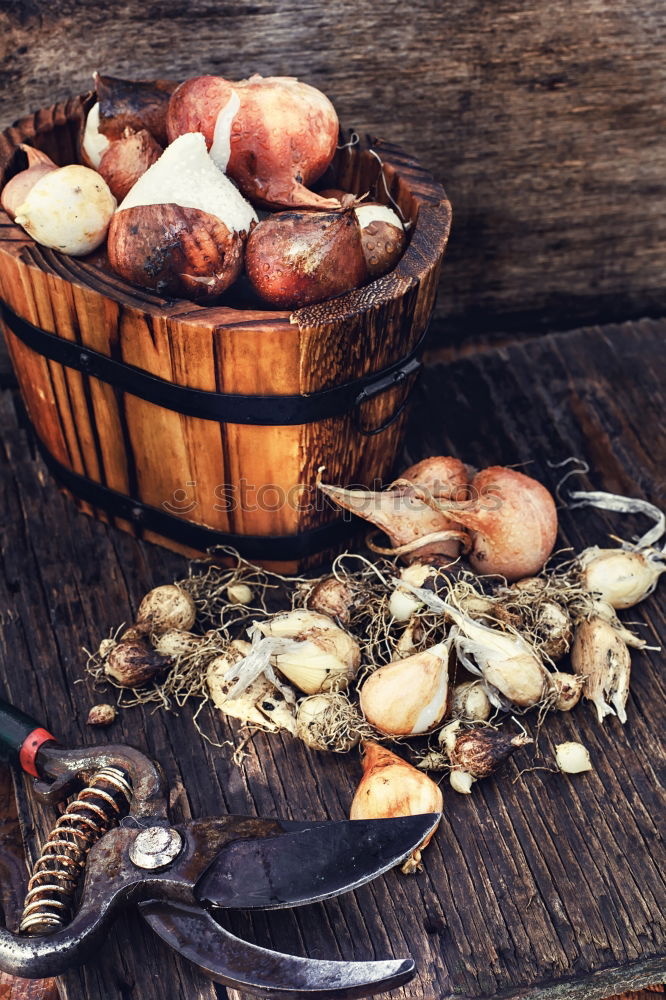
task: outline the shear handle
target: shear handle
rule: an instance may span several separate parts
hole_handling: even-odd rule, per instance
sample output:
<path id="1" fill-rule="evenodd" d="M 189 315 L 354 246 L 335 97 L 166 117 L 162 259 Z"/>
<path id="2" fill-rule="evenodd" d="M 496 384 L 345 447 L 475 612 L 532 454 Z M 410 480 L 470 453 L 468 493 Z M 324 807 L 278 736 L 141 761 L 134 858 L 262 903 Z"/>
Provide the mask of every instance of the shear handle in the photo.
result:
<path id="1" fill-rule="evenodd" d="M 0 759 L 19 764 L 23 770 L 34 777 L 39 777 L 36 762 L 36 757 L 41 747 L 46 743 L 56 743 L 55 738 L 36 721 L 2 699 L 0 699 Z"/>

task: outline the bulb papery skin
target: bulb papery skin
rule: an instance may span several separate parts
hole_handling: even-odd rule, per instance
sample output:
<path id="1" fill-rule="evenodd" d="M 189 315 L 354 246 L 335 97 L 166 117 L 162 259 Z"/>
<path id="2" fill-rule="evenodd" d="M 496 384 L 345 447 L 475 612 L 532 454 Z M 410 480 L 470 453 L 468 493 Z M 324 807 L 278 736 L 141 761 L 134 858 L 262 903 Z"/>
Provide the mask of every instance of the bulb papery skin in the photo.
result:
<path id="1" fill-rule="evenodd" d="M 626 723 L 626 702 L 628 698 L 631 668 L 631 657 L 626 644 L 619 633 L 604 619 L 592 618 L 580 623 L 576 628 L 571 655 L 571 661 L 574 672 L 584 678 L 583 696 L 595 705 L 599 723 L 608 715 L 616 714 L 621 723 Z"/>
<path id="2" fill-rule="evenodd" d="M 450 609 L 451 616 L 456 624 L 452 632 L 453 640 L 458 656 L 467 669 L 483 677 L 489 699 L 497 707 L 505 707 L 505 700 L 519 707 L 528 708 L 539 703 L 543 698 L 548 688 L 548 674 L 533 647 L 519 635 L 503 633 L 474 621 L 455 609 Z"/>
<path id="3" fill-rule="evenodd" d="M 404 228 L 400 219 L 396 213 L 385 205 L 364 203 L 353 210 L 360 229 L 360 238 L 369 278 L 376 278 L 391 270 L 405 250 L 406 240 Z"/>
<path id="4" fill-rule="evenodd" d="M 102 157 L 110 145 L 109 139 L 99 131 L 100 117 L 100 105 L 97 101 L 91 108 L 87 115 L 82 142 L 82 151 L 89 166 L 95 169 L 99 167 Z"/>
<path id="5" fill-rule="evenodd" d="M 173 660 L 179 657 L 192 654 L 204 640 L 202 636 L 196 635 L 186 630 L 175 628 L 170 628 L 153 636 L 153 648 L 161 655 Z"/>
<path id="6" fill-rule="evenodd" d="M 17 209 L 15 220 L 17 224 L 22 226 L 36 242 L 71 256 L 83 256 L 93 251 L 103 242 L 116 206 L 116 201 L 103 178 L 92 169 L 77 164 L 73 164 L 44 173 L 29 191 L 24 202 Z"/>
<path id="7" fill-rule="evenodd" d="M 155 588 L 145 595 L 140 604 L 137 615 L 137 624 L 147 623 L 153 632 L 158 634 L 169 629 L 190 630 L 196 619 L 196 606 L 192 598 L 186 591 L 174 584 L 166 584 Z"/>
<path id="8" fill-rule="evenodd" d="M 104 674 L 119 686 L 134 689 L 147 685 L 170 665 L 170 661 L 156 652 L 144 640 L 138 639 L 117 642 L 104 661 Z"/>
<path id="9" fill-rule="evenodd" d="M 340 506 L 375 525 L 387 534 L 392 545 L 398 549 L 403 546 L 407 549 L 399 554 L 405 563 L 416 562 L 449 563 L 458 556 L 461 546 L 460 539 L 451 537 L 451 518 L 430 507 L 416 495 L 415 488 L 408 484 L 381 492 L 359 489 L 348 490 L 320 482 L 319 489 Z"/>
<path id="10" fill-rule="evenodd" d="M 369 676 L 360 690 L 360 705 L 366 719 L 378 730 L 386 735 L 401 736 L 415 735 L 427 733 L 439 724 L 446 714 L 448 703 L 448 661 L 449 651 L 446 643 L 440 643 L 429 649 L 381 667 Z"/>
<path id="11" fill-rule="evenodd" d="M 558 767 L 563 773 L 579 773 L 592 770 L 592 766 L 589 753 L 586 747 L 579 742 L 571 741 L 556 745 L 555 750 L 555 756 Z"/>
<path id="12" fill-rule="evenodd" d="M 443 808 L 443 797 L 439 786 L 426 775 L 387 749 L 373 742 L 366 742 L 363 746 L 363 776 L 355 794 L 350 811 L 350 819 L 377 819 L 433 813 L 441 813 Z M 434 834 L 434 829 L 424 841 L 413 857 L 413 864 L 404 866 L 402 871 L 409 874 L 417 869 L 420 858 L 420 851 L 426 847 Z"/>
<path id="13" fill-rule="evenodd" d="M 556 662 L 566 655 L 570 648 L 573 637 L 573 627 L 568 613 L 558 602 L 549 600 L 545 600 L 540 604 L 536 625 L 537 634 L 540 641 L 539 647 L 542 655 L 549 657 L 552 661 Z"/>
<path id="14" fill-rule="evenodd" d="M 339 207 L 337 200 L 323 198 L 308 189 L 328 167 L 334 155 L 339 133 L 338 119 L 332 104 L 321 92 L 293 78 L 254 76 L 246 80 L 230 81 L 220 77 L 204 76 L 186 81 L 177 88 L 171 98 L 167 118 L 167 128 L 170 140 L 189 132 L 201 132 L 222 164 L 226 150 L 226 134 L 230 117 L 229 152 L 226 170 L 247 197 L 269 208 L 300 206 L 327 209 Z M 231 116 L 229 104 L 235 93 L 240 105 Z"/>
<path id="15" fill-rule="evenodd" d="M 666 562 L 657 554 L 650 555 L 651 549 L 644 552 L 592 547 L 585 550 L 577 559 L 581 568 L 581 581 L 587 590 L 608 603 L 615 609 L 621 609 L 633 607 L 651 594 L 656 587 L 659 577 L 666 569 Z"/>
<path id="16" fill-rule="evenodd" d="M 272 661 L 279 671 L 304 693 L 313 694 L 344 689 L 357 673 L 360 665 L 360 650 L 357 641 L 329 617 L 306 609 L 297 609 L 256 624 L 256 628 L 262 635 L 282 639 L 291 639 L 300 643 L 299 647 L 293 651 L 276 654 Z"/>

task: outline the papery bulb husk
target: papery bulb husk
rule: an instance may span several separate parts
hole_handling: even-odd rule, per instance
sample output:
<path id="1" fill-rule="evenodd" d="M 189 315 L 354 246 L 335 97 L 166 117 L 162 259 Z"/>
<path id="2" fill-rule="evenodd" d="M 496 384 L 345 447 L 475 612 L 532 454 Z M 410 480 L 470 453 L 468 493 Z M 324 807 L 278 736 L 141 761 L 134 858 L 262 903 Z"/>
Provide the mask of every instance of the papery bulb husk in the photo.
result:
<path id="1" fill-rule="evenodd" d="M 274 666 L 297 687 L 306 694 L 313 694 L 344 689 L 358 672 L 361 658 L 359 645 L 352 636 L 327 616 L 307 609 L 295 609 L 256 624 L 257 629 L 265 636 L 295 640 L 303 644 L 301 648 L 292 652 L 279 653 L 273 657 Z"/>
<path id="2" fill-rule="evenodd" d="M 122 79 L 94 73 L 99 109 L 99 132 L 112 141 L 121 138 L 127 129 L 136 132 L 147 129 L 162 147 L 167 145 L 166 117 L 170 96 L 178 85 L 177 81 L 166 80 L 136 81 Z"/>
<path id="3" fill-rule="evenodd" d="M 453 688 L 452 714 L 464 721 L 487 721 L 492 713 L 492 705 L 481 680 L 461 682 Z"/>
<path id="4" fill-rule="evenodd" d="M 400 480 L 407 480 L 426 490 L 433 498 L 452 501 L 463 501 L 469 499 L 470 479 L 468 468 L 461 460 L 452 456 L 432 456 L 409 467 L 400 475 Z M 452 538 L 447 547 L 447 554 L 458 557 L 462 548 L 462 542 Z M 449 516 L 446 520 L 446 528 L 453 531 L 462 531 L 462 524 Z"/>
<path id="5" fill-rule="evenodd" d="M 415 495 L 415 488 L 407 485 L 380 492 L 365 490 L 349 490 L 319 482 L 319 488 L 338 505 L 375 525 L 387 534 L 392 545 L 403 561 L 409 563 L 416 561 L 449 564 L 458 556 L 460 549 L 460 534 L 451 530 L 450 517 L 433 509 Z"/>
<path id="6" fill-rule="evenodd" d="M 616 714 L 621 723 L 626 723 L 626 702 L 628 698 L 631 668 L 631 658 L 626 643 L 612 625 L 600 618 L 592 618 L 582 622 L 576 627 L 571 654 L 571 661 L 574 672 L 584 678 L 583 696 L 595 704 L 598 720 L 601 724 L 607 715 Z"/>
<path id="7" fill-rule="evenodd" d="M 121 687 L 136 689 L 145 686 L 153 680 L 162 672 L 170 666 L 170 661 L 159 654 L 144 641 L 138 640 L 124 640 L 116 644 L 105 659 L 104 668 L 105 675 Z"/>
<path id="8" fill-rule="evenodd" d="M 283 212 L 268 217 L 256 226 L 248 239 L 245 259 L 247 274 L 257 294 L 265 301 L 275 306 L 292 309 L 323 301 L 361 286 L 369 276 L 361 245 L 360 232 L 353 210 L 341 213 Z"/>
<path id="9" fill-rule="evenodd" d="M 354 796 L 350 811 L 350 819 L 377 819 L 433 813 L 441 813 L 443 809 L 443 797 L 439 786 L 423 773 L 387 749 L 374 742 L 368 741 L 363 744 L 363 776 Z M 419 869 L 421 851 L 428 845 L 435 831 L 432 830 L 402 869 L 406 873 L 412 873 Z"/>
<path id="10" fill-rule="evenodd" d="M 584 684 L 584 679 L 578 675 L 558 671 L 550 673 L 550 678 L 556 698 L 554 706 L 558 711 L 569 711 L 574 708 L 582 696 Z"/>
<path id="11" fill-rule="evenodd" d="M 147 130 L 126 135 L 112 142 L 103 154 L 97 170 L 106 181 L 112 193 L 119 203 L 123 200 L 137 181 L 162 154 L 163 149 Z"/>
<path id="12" fill-rule="evenodd" d="M 333 576 L 329 576 L 318 582 L 307 597 L 307 605 L 309 609 L 330 616 L 344 625 L 349 622 L 351 615 L 351 608 L 354 602 L 354 594 L 351 588 L 345 583 Z"/>
<path id="13" fill-rule="evenodd" d="M 366 719 L 378 730 L 386 735 L 405 736 L 424 734 L 430 731 L 440 723 L 446 714 L 449 701 L 448 684 L 448 667 L 449 649 L 444 642 L 430 648 L 381 667 L 370 675 L 360 689 L 360 705 Z"/>
<path id="14" fill-rule="evenodd" d="M 168 629 L 190 630 L 196 619 L 196 606 L 190 594 L 175 584 L 168 584 L 156 587 L 146 594 L 140 603 L 137 615 L 137 624 L 149 624 L 152 632 L 157 633 L 164 632 Z"/>
<path id="15" fill-rule="evenodd" d="M 390 595 L 388 609 L 391 616 L 394 620 L 399 622 L 408 621 L 416 611 L 422 607 L 422 602 L 411 593 L 398 585 Z M 400 579 L 416 587 L 425 587 L 434 579 L 435 571 L 431 565 L 425 563 L 415 562 L 400 570 Z"/>
<path id="16" fill-rule="evenodd" d="M 44 173 L 29 190 L 23 202 L 17 207 L 15 219 L 16 223 L 24 228 L 36 242 L 71 256 L 86 256 L 103 243 L 116 206 L 116 201 L 103 178 L 96 172 L 87 167 L 76 164 L 71 164 Z"/>
<path id="17" fill-rule="evenodd" d="M 129 282 L 154 290 L 162 295 L 190 298 L 199 301 L 219 296 L 237 279 L 242 270 L 244 240 L 240 234 L 232 231 L 217 217 L 199 210 L 172 204 L 157 206 L 142 206 L 121 211 L 114 216 L 110 225 L 108 251 L 110 264 L 115 271 Z"/>
<path id="18" fill-rule="evenodd" d="M 216 657 L 208 664 L 206 677 L 208 692 L 215 706 L 226 716 L 240 721 L 246 726 L 271 732 L 276 732 L 281 729 L 296 735 L 296 720 L 293 706 L 288 704 L 281 692 L 263 674 L 256 678 L 236 697 L 228 697 L 235 683 L 227 679 L 230 670 L 251 651 L 251 645 L 241 640 L 234 640 L 225 653 Z"/>
<path id="19" fill-rule="evenodd" d="M 472 672 L 482 676 L 490 701 L 497 707 L 506 707 L 506 701 L 521 708 L 529 708 L 541 702 L 549 689 L 548 674 L 533 646 L 520 636 L 509 632 L 500 632 L 473 620 L 455 609 L 448 610 L 456 625 L 452 631 L 452 639 L 459 658 L 463 665 Z"/>
<path id="20" fill-rule="evenodd" d="M 660 575 L 666 571 L 666 563 L 662 554 L 653 550 L 639 551 L 630 551 L 619 549 L 601 549 L 595 546 L 587 549 L 580 554 L 577 561 L 580 567 L 582 584 L 590 592 L 608 603 L 615 609 L 621 609 L 633 607 L 651 594 L 656 586 Z"/>
<path id="21" fill-rule="evenodd" d="M 480 727 L 464 731 L 457 739 L 451 755 L 451 762 L 454 768 L 467 772 L 477 779 L 485 778 L 494 772 L 518 749 L 532 742 L 530 738 L 522 734 L 510 736 L 490 727 Z"/>
<path id="22" fill-rule="evenodd" d="M 363 718 L 349 699 L 340 693 L 331 692 L 311 696 L 303 700 L 298 707 L 296 719 L 296 735 L 311 749 L 341 753 L 347 752 L 357 745 L 362 737 L 366 728 Z"/>
<path id="23" fill-rule="evenodd" d="M 478 573 L 504 576 L 509 582 L 536 574 L 543 566 L 553 549 L 557 534 L 557 515 L 554 500 L 546 488 L 539 482 L 515 470 L 494 465 L 483 470 L 474 477 L 471 486 L 473 496 L 478 497 L 468 506 L 449 507 L 459 522 L 472 531 L 472 547 L 468 557 L 471 566 Z"/>
<path id="24" fill-rule="evenodd" d="M 202 132 L 213 155 L 217 146 L 224 148 L 224 157 L 217 164 L 232 177 L 247 197 L 267 208 L 305 207 L 328 211 L 340 206 L 337 200 L 324 198 L 308 189 L 324 172 L 333 159 L 339 136 L 339 125 L 335 109 L 326 96 L 316 89 L 293 78 L 253 76 L 246 80 L 232 81 L 219 77 L 203 76 L 186 81 L 177 88 L 170 101 L 167 120 L 167 127 L 170 140 L 191 131 Z M 230 117 L 227 110 L 233 100 L 234 114 Z M 220 136 L 221 126 L 226 135 Z"/>

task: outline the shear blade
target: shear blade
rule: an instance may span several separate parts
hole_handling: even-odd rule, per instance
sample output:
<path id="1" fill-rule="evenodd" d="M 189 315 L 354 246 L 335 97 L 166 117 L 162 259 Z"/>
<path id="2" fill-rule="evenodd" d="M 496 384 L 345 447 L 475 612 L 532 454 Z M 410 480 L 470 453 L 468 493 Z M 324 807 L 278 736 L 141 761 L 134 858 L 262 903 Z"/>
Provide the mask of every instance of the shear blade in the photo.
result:
<path id="1" fill-rule="evenodd" d="M 326 961 L 291 956 L 256 946 L 237 937 L 218 924 L 209 913 L 199 908 L 182 904 L 149 901 L 140 905 L 140 912 L 149 925 L 165 942 L 198 967 L 206 976 L 223 985 L 276 1000 L 331 1000 L 360 997 L 394 989 L 409 981 L 414 973 L 414 963 L 410 959 L 360 962 Z"/>
<path id="2" fill-rule="evenodd" d="M 383 820 L 362 820 L 308 824 L 283 824 L 288 832 L 270 838 L 252 838 L 235 840 L 223 848 L 195 885 L 194 895 L 205 906 L 241 909 L 271 909 L 301 905 L 319 901 L 354 889 L 385 872 L 409 856 L 435 827 L 440 818 L 439 814 L 424 814 Z"/>

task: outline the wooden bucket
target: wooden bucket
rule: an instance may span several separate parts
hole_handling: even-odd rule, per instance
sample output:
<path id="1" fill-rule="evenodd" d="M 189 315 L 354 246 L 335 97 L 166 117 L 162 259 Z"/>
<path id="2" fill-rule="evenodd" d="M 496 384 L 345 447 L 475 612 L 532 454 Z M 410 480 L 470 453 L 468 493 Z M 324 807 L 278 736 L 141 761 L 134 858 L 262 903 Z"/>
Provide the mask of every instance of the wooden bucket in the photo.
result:
<path id="1" fill-rule="evenodd" d="M 23 399 L 47 465 L 81 510 L 149 540 L 189 554 L 216 545 L 232 545 L 251 560 L 293 571 L 320 560 L 342 545 L 351 528 L 315 489 L 317 468 L 324 465 L 326 481 L 343 484 L 380 482 L 391 474 L 436 292 L 439 268 L 449 233 L 451 210 L 442 187 L 410 157 L 389 143 L 361 141 L 341 149 L 320 187 L 336 186 L 387 203 L 393 198 L 411 224 L 409 246 L 395 270 L 361 289 L 295 312 L 248 308 L 231 292 L 221 305 L 201 306 L 185 300 L 166 300 L 122 281 L 109 270 L 102 252 L 77 260 L 37 245 L 3 213 L 0 217 L 0 293 L 4 331 Z M 27 143 L 47 152 L 60 165 L 76 161 L 80 133 L 91 95 L 58 104 L 17 122 L 0 136 L 0 185 L 26 164 L 18 143 Z"/>

